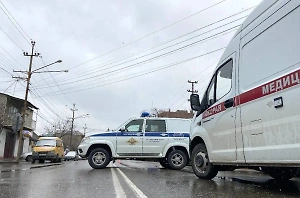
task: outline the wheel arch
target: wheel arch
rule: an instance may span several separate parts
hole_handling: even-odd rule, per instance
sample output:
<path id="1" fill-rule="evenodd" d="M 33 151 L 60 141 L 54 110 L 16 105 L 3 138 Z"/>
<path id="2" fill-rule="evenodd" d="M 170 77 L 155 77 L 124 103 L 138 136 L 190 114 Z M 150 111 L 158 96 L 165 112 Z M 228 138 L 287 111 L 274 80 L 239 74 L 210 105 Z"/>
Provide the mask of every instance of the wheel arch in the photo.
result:
<path id="1" fill-rule="evenodd" d="M 188 162 L 190 158 L 188 150 L 185 146 L 181 145 L 175 145 L 170 147 L 169 147 L 166 152 L 164 156 L 167 157 L 171 151 L 172 152 L 174 150 L 180 150 L 186 154 L 187 160 Z"/>
<path id="2" fill-rule="evenodd" d="M 197 136 L 194 138 L 193 139 L 190 144 L 190 154 L 192 152 L 195 146 L 201 143 L 205 145 L 206 145 L 204 141 L 201 137 Z"/>
<path id="3" fill-rule="evenodd" d="M 108 144 L 100 143 L 94 143 L 96 144 L 92 144 L 89 148 L 86 154 L 86 157 L 90 157 L 89 156 L 92 151 L 93 150 L 97 148 L 102 148 L 106 150 L 107 150 L 107 151 L 110 155 L 111 157 L 112 155 L 112 151 L 109 145 Z"/>

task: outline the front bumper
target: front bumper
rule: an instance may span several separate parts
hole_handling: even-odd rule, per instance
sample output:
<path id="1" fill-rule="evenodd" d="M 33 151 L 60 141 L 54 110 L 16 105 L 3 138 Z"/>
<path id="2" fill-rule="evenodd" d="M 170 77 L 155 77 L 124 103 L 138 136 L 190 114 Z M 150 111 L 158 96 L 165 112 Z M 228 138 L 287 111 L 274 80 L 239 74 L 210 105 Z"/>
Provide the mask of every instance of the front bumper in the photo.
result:
<path id="1" fill-rule="evenodd" d="M 58 158 L 58 154 L 52 153 L 33 153 L 32 155 L 32 159 L 35 160 L 41 160 L 39 159 L 46 160 L 53 160 Z"/>
<path id="2" fill-rule="evenodd" d="M 78 147 L 77 152 L 79 156 L 85 158 L 83 157 L 88 157 L 86 156 L 89 146 L 88 144 L 80 144 Z"/>

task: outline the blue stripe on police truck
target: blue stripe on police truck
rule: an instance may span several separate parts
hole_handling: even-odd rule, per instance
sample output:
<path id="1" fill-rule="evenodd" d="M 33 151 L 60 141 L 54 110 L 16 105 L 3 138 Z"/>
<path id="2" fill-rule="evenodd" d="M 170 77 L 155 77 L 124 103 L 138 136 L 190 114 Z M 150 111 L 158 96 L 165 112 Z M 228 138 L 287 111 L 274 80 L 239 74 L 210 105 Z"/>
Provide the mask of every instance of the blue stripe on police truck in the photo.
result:
<path id="1" fill-rule="evenodd" d="M 163 132 L 146 132 L 145 135 L 147 137 L 188 137 L 190 136 L 189 133 L 182 133 L 178 132 L 174 133 L 170 132 L 169 133 Z M 143 136 L 143 133 L 141 132 L 134 133 L 126 132 L 114 132 L 112 133 L 103 133 L 95 134 L 91 135 L 91 137 L 106 136 L 106 137 L 109 136 L 113 137 L 116 136 Z M 164 134 L 166 135 L 161 135 Z"/>

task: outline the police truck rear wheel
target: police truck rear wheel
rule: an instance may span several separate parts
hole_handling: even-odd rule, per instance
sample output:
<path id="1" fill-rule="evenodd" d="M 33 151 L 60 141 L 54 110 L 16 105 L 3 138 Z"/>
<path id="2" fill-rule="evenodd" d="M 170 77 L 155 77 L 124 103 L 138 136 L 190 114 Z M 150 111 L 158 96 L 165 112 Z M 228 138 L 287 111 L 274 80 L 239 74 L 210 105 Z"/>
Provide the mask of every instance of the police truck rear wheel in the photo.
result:
<path id="1" fill-rule="evenodd" d="M 109 164 L 111 157 L 109 153 L 105 149 L 101 148 L 95 148 L 90 154 L 88 158 L 89 165 L 93 168 L 96 169 L 100 169 L 104 168 Z"/>
<path id="2" fill-rule="evenodd" d="M 170 168 L 174 170 L 180 170 L 186 166 L 187 162 L 187 156 L 183 151 L 179 150 L 173 150 L 173 151 L 169 153 L 167 161 Z"/>
<path id="3" fill-rule="evenodd" d="M 205 179 L 211 179 L 215 177 L 219 171 L 210 163 L 206 147 L 204 144 L 199 144 L 194 147 L 194 148 L 191 155 L 191 162 L 194 173 L 198 178 Z"/>

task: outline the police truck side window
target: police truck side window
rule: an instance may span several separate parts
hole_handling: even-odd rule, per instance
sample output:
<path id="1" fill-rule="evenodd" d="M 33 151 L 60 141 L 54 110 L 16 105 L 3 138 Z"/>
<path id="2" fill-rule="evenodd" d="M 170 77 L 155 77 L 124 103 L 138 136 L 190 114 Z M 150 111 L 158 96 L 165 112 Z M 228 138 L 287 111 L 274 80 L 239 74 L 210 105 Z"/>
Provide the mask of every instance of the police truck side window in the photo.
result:
<path id="1" fill-rule="evenodd" d="M 146 124 L 145 132 L 166 132 L 166 125 L 164 120 L 148 120 L 147 119 Z"/>
<path id="2" fill-rule="evenodd" d="M 142 131 L 143 123 L 143 119 L 138 119 L 140 120 L 133 120 L 127 124 L 125 128 L 127 130 L 125 131 L 132 132 L 140 132 Z"/>
<path id="3" fill-rule="evenodd" d="M 214 101 L 218 101 L 219 100 L 228 93 L 230 92 L 232 85 L 232 74 L 233 62 L 234 61 L 230 60 L 221 67 L 217 72 L 216 89 L 216 100 Z"/>

